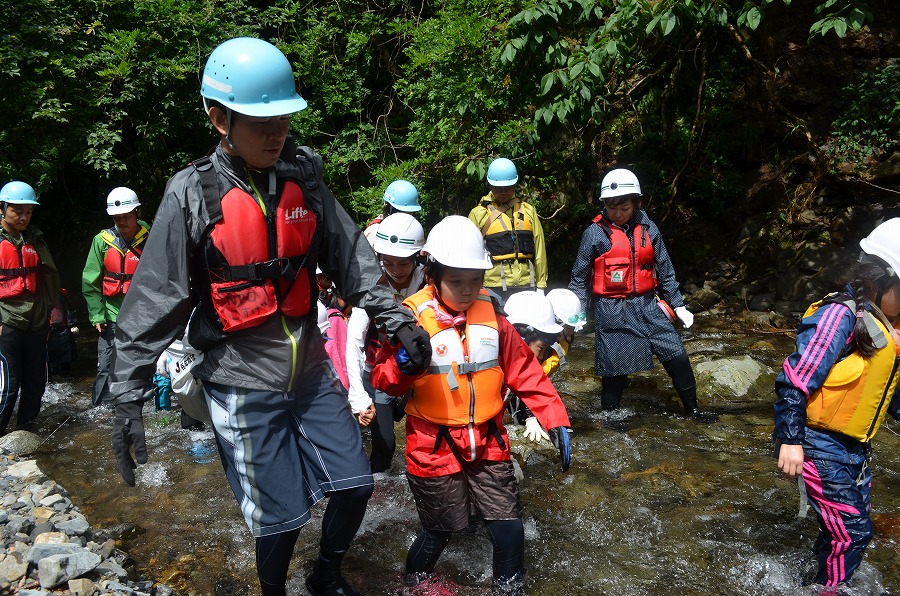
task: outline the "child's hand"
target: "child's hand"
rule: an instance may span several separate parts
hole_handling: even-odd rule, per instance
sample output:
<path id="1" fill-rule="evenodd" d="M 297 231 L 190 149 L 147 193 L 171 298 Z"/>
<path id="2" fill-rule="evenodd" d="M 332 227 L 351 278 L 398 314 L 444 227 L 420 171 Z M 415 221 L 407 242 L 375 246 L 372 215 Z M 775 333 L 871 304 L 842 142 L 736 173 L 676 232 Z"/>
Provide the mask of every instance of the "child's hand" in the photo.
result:
<path id="1" fill-rule="evenodd" d="M 364 427 L 368 426 L 371 423 L 375 416 L 375 408 L 374 404 L 370 404 L 370 405 L 366 410 L 362 411 L 358 414 L 358 420 L 360 425 Z"/>
<path id="2" fill-rule="evenodd" d="M 795 479 L 802 474 L 803 469 L 804 455 L 803 449 L 801 445 L 782 444 L 779 449 L 778 464 L 779 468 L 787 479 L 791 480 Z"/>

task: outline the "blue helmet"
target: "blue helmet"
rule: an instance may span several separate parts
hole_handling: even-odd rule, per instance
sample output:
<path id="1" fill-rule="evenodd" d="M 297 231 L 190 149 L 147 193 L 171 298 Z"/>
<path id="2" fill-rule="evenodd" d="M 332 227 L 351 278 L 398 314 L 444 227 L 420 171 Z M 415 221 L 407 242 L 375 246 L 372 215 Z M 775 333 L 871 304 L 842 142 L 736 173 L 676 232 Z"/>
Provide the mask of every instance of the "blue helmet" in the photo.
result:
<path id="1" fill-rule="evenodd" d="M 518 180 L 518 174 L 514 163 L 510 160 L 506 158 L 498 158 L 489 165 L 487 173 L 487 181 L 489 185 L 499 187 L 512 186 L 516 184 Z"/>
<path id="2" fill-rule="evenodd" d="M 213 100 L 238 113 L 253 117 L 271 117 L 293 113 L 307 108 L 307 102 L 297 93 L 291 65 L 280 49 L 265 41 L 254 38 L 243 37 L 229 40 L 219 45 L 211 54 L 206 64 L 202 78 L 201 95 L 204 99 Z"/>
<path id="3" fill-rule="evenodd" d="M 417 189 L 413 184 L 405 180 L 400 179 L 391 183 L 387 188 L 383 196 L 384 201 L 400 211 L 407 212 L 416 212 L 422 209 L 418 201 L 419 195 Z"/>
<path id="4" fill-rule="evenodd" d="M 11 181 L 3 186 L 0 190 L 0 202 L 12 204 L 23 204 L 38 205 L 35 191 L 29 184 L 19 181 Z"/>

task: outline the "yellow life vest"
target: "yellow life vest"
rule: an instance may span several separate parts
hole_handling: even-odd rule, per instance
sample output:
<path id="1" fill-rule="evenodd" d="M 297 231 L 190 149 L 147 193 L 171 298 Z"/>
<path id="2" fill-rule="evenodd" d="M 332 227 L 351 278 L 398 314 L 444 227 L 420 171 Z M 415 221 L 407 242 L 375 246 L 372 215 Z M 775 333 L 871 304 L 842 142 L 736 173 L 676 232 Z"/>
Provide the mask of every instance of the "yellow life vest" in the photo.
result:
<path id="1" fill-rule="evenodd" d="M 535 253 L 535 244 L 533 223 L 530 217 L 526 215 L 523 202 L 519 202 L 508 212 L 500 212 L 492 203 L 487 205 L 489 216 L 487 229 L 483 231 L 486 246 L 494 263 L 511 260 L 533 260 Z"/>
<path id="2" fill-rule="evenodd" d="M 875 435 L 884 418 L 898 382 L 897 370 L 900 365 L 900 350 L 891 337 L 889 327 L 878 318 L 866 313 L 887 341 L 869 358 L 865 358 L 857 352 L 852 353 L 831 368 L 822 386 L 807 399 L 807 426 L 817 429 L 839 432 L 863 442 L 869 442 Z M 809 316 L 825 302 L 819 301 L 810 306 L 804 316 Z M 848 300 L 847 305 L 855 312 L 855 304 Z"/>
<path id="3" fill-rule="evenodd" d="M 465 334 L 461 336 L 457 327 L 442 325 L 437 322 L 433 306 L 436 299 L 433 286 L 429 285 L 402 302 L 413 311 L 420 326 L 431 336 L 432 358 L 428 371 L 414 381 L 412 394 L 406 405 L 406 413 L 443 426 L 463 426 L 483 423 L 493 419 L 503 408 L 502 390 L 504 375 L 499 366 L 499 335 L 497 319 L 492 302 L 486 290 L 482 289 L 477 300 L 466 311 Z"/>

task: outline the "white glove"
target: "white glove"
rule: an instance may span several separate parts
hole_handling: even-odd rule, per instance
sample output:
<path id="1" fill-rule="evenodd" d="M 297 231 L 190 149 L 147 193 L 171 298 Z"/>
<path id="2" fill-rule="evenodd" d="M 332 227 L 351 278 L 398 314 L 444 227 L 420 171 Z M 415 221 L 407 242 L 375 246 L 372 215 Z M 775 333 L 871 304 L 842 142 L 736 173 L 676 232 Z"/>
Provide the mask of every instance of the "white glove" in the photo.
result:
<path id="1" fill-rule="evenodd" d="M 79 332 L 79 328 L 76 326 L 72 326 L 70 329 L 70 333 L 74 335 L 77 335 Z"/>
<path id="2" fill-rule="evenodd" d="M 534 415 L 525 420 L 525 429 L 524 434 L 526 438 L 534 442 L 539 443 L 542 439 L 549 442 L 550 438 L 546 431 L 542 427 Z"/>
<path id="3" fill-rule="evenodd" d="M 694 320 L 694 316 L 685 306 L 675 308 L 675 313 L 678 319 L 681 320 L 685 328 L 690 328 Z"/>

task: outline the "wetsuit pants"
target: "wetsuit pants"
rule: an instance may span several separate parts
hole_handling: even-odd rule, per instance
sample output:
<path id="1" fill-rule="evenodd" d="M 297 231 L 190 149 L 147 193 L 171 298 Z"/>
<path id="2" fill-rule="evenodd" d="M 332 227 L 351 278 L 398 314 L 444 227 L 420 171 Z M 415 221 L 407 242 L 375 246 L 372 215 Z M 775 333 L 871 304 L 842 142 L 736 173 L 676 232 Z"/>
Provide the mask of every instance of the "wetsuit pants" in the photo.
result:
<path id="1" fill-rule="evenodd" d="M 817 515 L 821 532 L 812 548 L 819 564 L 815 582 L 831 587 L 847 582 L 861 563 L 864 552 L 873 535 L 873 524 L 869 514 L 872 474 L 867 462 L 867 448 L 865 444 L 844 435 L 807 428 L 803 445 L 805 454 L 803 476 L 808 498 Z"/>
<path id="2" fill-rule="evenodd" d="M 49 327 L 39 330 L 23 330 L 3 324 L 0 328 L 0 435 L 5 434 L 18 400 L 17 429 L 27 428 L 38 416 L 47 381 L 47 340 Z"/>
<path id="3" fill-rule="evenodd" d="M 666 371 L 672 379 L 674 387 L 678 393 L 683 403 L 686 412 L 690 413 L 697 408 L 696 383 L 694 374 L 686 352 L 674 358 L 662 363 Z M 628 375 L 618 375 L 616 376 L 602 376 L 601 405 L 602 410 L 611 410 L 619 407 L 622 395 L 627 385 Z"/>
<path id="4" fill-rule="evenodd" d="M 109 392 L 110 366 L 113 356 L 116 324 L 108 321 L 104 330 L 100 332 L 98 340 L 98 353 L 97 374 L 93 388 L 92 402 L 95 406 L 112 399 Z"/>

